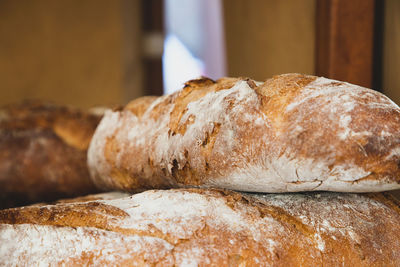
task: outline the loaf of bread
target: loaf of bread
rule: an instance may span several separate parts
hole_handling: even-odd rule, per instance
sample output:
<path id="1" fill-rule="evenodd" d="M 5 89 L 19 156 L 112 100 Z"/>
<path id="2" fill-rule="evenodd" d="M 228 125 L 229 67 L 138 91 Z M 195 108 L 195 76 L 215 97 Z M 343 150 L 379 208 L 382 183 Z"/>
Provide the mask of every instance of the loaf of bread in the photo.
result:
<path id="1" fill-rule="evenodd" d="M 90 179 L 87 164 L 87 149 L 92 136 L 101 116 L 70 108 L 34 102 L 28 102 L 19 104 L 7 106 L 0 108 L 0 208 L 14 207 L 41 201 L 50 201 L 65 197 L 84 195 L 91 193 L 99 192 Z"/>
<path id="2" fill-rule="evenodd" d="M 0 261 L 3 266 L 32 266 L 43 265 L 84 266 L 88 265 L 101 266 L 400 266 L 400 205 L 382 193 L 359 194 L 326 192 L 321 193 L 273 194 L 260 195 L 252 194 L 241 194 L 230 191 L 203 189 L 173 189 L 148 191 L 124 198 L 114 194 L 106 200 L 100 200 L 0 210 Z"/>
<path id="3" fill-rule="evenodd" d="M 187 82 L 181 91 L 157 98 L 140 98 L 127 105 L 124 109 L 106 113 L 95 133 L 88 152 L 88 163 L 94 182 L 103 188 L 124 190 L 133 192 L 151 188 L 202 187 L 216 187 L 249 192 L 286 192 L 319 190 L 353 192 L 385 191 L 400 188 L 400 108 L 381 93 L 344 82 L 300 74 L 287 74 L 274 77 L 264 82 L 258 82 L 245 78 L 225 78 L 215 81 L 204 78 Z"/>

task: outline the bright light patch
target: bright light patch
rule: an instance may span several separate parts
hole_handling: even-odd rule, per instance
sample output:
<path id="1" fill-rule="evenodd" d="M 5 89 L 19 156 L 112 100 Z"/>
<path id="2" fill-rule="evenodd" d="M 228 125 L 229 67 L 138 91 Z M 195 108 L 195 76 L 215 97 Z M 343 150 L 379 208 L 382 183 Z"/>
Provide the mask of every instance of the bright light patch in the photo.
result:
<path id="1" fill-rule="evenodd" d="M 197 78 L 204 75 L 204 63 L 199 59 L 193 56 L 187 47 L 174 35 L 168 35 L 164 42 L 164 52 L 162 61 L 163 63 L 163 71 L 164 91 L 167 95 L 182 88 L 185 82 L 191 79 Z"/>

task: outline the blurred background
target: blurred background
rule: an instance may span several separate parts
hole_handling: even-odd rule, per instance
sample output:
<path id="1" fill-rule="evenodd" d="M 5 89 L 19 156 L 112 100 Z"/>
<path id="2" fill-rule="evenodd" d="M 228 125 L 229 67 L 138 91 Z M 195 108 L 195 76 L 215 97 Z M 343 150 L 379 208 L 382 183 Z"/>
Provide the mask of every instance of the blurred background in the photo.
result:
<path id="1" fill-rule="evenodd" d="M 142 95 L 159 95 L 179 89 L 186 80 L 204 75 L 216 79 L 223 76 L 246 76 L 262 81 L 276 74 L 295 72 L 318 75 L 347 81 L 382 91 L 399 104 L 400 102 L 400 1 L 394 0 L 301 0 L 112 0 L 0 0 L 0 104 L 12 103 L 25 99 L 39 99 L 82 107 L 122 104 Z"/>

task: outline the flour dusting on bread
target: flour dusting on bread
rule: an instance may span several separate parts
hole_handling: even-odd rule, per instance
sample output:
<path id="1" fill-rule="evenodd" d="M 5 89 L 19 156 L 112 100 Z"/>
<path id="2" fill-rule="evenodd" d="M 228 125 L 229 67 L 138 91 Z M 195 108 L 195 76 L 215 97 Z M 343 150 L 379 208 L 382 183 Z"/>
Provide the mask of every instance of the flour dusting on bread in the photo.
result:
<path id="1" fill-rule="evenodd" d="M 254 265 L 258 263 L 279 264 L 286 266 L 301 262 L 307 265 L 338 264 L 351 262 L 358 266 L 368 266 L 377 262 L 381 265 L 398 265 L 400 257 L 400 240 L 392 238 L 400 233 L 400 210 L 398 205 L 382 194 L 343 194 L 328 192 L 323 193 L 283 194 L 243 194 L 220 190 L 192 189 L 176 189 L 172 190 L 153 190 L 120 199 L 117 194 L 99 196 L 100 200 L 81 202 L 60 203 L 56 205 L 36 206 L 0 211 L 0 258 L 8 265 L 18 264 L 35 265 L 41 262 L 52 264 L 81 265 L 90 263 L 96 265 L 124 265 L 134 262 L 138 264 L 158 264 L 164 266 L 185 266 L 190 263 L 227 266 L 235 259 L 244 265 Z"/>
<path id="2" fill-rule="evenodd" d="M 153 188 L 164 188 L 193 186 L 200 187 L 220 187 L 236 190 L 258 192 L 291 192 L 313 190 L 364 192 L 390 190 L 399 188 L 400 170 L 400 108 L 389 99 L 380 93 L 362 87 L 324 78 L 297 74 L 287 74 L 274 77 L 263 83 L 244 78 L 227 78 L 216 81 L 201 79 L 188 82 L 183 90 L 157 99 L 138 117 L 128 109 L 107 113 L 101 127 L 97 130 L 88 154 L 88 162 L 95 180 L 103 182 L 102 187 L 135 191 Z"/>

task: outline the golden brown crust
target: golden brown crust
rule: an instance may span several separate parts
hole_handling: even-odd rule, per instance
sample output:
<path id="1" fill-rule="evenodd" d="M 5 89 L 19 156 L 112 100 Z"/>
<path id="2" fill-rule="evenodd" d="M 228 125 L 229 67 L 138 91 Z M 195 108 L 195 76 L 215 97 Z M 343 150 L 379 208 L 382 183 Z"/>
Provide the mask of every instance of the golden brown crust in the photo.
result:
<path id="1" fill-rule="evenodd" d="M 212 266 L 250 266 L 264 264 L 274 266 L 369 266 L 398 266 L 400 257 L 399 223 L 400 211 L 398 204 L 385 194 L 349 194 L 327 193 L 285 194 L 241 194 L 225 190 L 179 189 L 180 190 L 150 191 L 121 199 L 61 204 L 50 206 L 18 208 L 0 211 L 0 240 L 14 235 L 20 246 L 6 259 L 11 262 L 27 256 L 21 263 L 33 264 L 39 257 L 43 262 L 77 264 L 126 264 L 143 263 L 166 266 L 182 266 L 189 263 Z M 24 249 L 32 241 L 42 248 L 31 255 L 28 248 Z M 50 246 L 62 238 L 64 251 Z M 37 240 L 32 240 L 29 236 L 36 236 L 36 232 L 44 234 Z M 116 251 L 111 258 L 107 256 L 107 251 Z M 0 252 L 0 258 L 5 257 L 6 249 Z M 76 246 L 76 250 L 68 250 L 70 245 Z M 138 248 L 138 242 L 145 243 L 150 242 Z M 137 242 L 130 243 L 134 238 Z M 107 239 L 114 236 L 114 240 Z M 81 246 L 83 239 L 85 246 Z"/>
<path id="2" fill-rule="evenodd" d="M 0 111 L 0 208 L 19 206 L 41 201 L 51 201 L 61 198 L 82 195 L 99 192 L 90 180 L 86 162 L 86 153 L 93 133 L 101 117 L 90 113 L 59 106 L 34 102 L 27 102 L 16 105 L 4 106 Z"/>
<path id="3" fill-rule="evenodd" d="M 107 113 L 95 135 L 88 153 L 88 161 L 95 183 L 104 188 L 117 189 L 134 192 L 154 188 L 168 188 L 194 186 L 217 187 L 243 191 L 262 192 L 286 192 L 315 190 L 363 192 L 392 190 L 400 187 L 400 108 L 382 94 L 368 89 L 346 83 L 308 75 L 288 74 L 274 77 L 262 83 L 246 78 L 225 78 L 215 81 L 205 78 L 189 81 L 181 91 L 155 99 L 144 105 L 131 103 L 128 110 L 138 105 L 141 109 L 147 108 L 146 112 L 141 111 L 140 116 L 124 111 L 119 111 Z"/>
<path id="4" fill-rule="evenodd" d="M 101 200 L 108 200 L 127 197 L 129 196 L 129 194 L 115 191 L 116 192 L 109 192 L 93 194 L 81 196 L 73 198 L 58 199 L 58 200 L 51 202 L 39 202 L 28 206 L 32 207 L 39 207 L 49 205 L 63 204 L 70 203 L 87 202 Z"/>
<path id="5" fill-rule="evenodd" d="M 335 95 L 330 92 L 308 99 L 300 95 L 303 87 L 316 80 L 315 76 L 297 75 L 281 75 L 270 79 L 257 89 L 262 95 L 264 111 L 270 119 L 275 129 L 279 129 L 279 137 L 275 141 L 284 147 L 291 147 L 295 150 L 298 157 L 325 158 L 334 153 L 334 164 L 328 168 L 332 169 L 336 165 L 354 164 L 367 172 L 367 175 L 353 181 L 355 183 L 365 180 L 399 183 L 400 179 L 399 156 L 395 153 L 394 157 L 390 158 L 390 152 L 399 149 L 400 142 L 399 129 L 400 112 L 397 106 L 378 94 L 366 91 L 349 94 L 354 100 L 355 106 L 349 106 L 347 112 L 345 106 L 347 98 L 341 96 L 336 107 L 333 103 Z M 343 112 L 343 116 L 336 116 L 335 120 L 343 121 L 351 117 L 348 127 L 335 127 L 329 118 L 333 112 L 324 108 L 325 106 L 336 108 L 337 114 Z M 332 80 L 329 84 L 324 84 L 322 88 L 339 88 L 346 87 L 350 84 Z M 299 125 L 308 130 L 299 132 L 293 139 L 293 134 Z M 289 105 L 296 101 L 303 101 L 303 103 L 292 109 L 288 109 Z M 316 92 L 322 89 L 315 86 L 312 91 Z M 337 138 L 338 133 L 343 134 L 343 138 Z M 321 128 L 329 129 L 322 132 Z M 394 105 L 389 108 L 384 105 Z M 342 133 L 340 128 L 344 128 Z"/>
<path id="6" fill-rule="evenodd" d="M 126 105 L 124 109 L 130 111 L 138 117 L 140 118 L 143 114 L 148 108 L 151 103 L 155 101 L 158 97 L 156 96 L 144 96 L 135 99 L 131 101 Z"/>
<path id="7" fill-rule="evenodd" d="M 174 136 L 176 133 L 183 135 L 185 134 L 187 126 L 188 126 L 195 121 L 195 115 L 188 119 L 188 123 L 184 124 L 180 123 L 183 115 L 187 110 L 187 105 L 192 102 L 196 101 L 203 97 L 207 94 L 213 92 L 218 92 L 219 90 L 231 88 L 239 79 L 231 78 L 224 78 L 220 79 L 216 82 L 208 78 L 200 78 L 202 79 L 191 80 L 185 83 L 184 87 L 174 99 L 175 104 L 170 114 L 170 119 L 169 123 L 170 135 Z"/>

